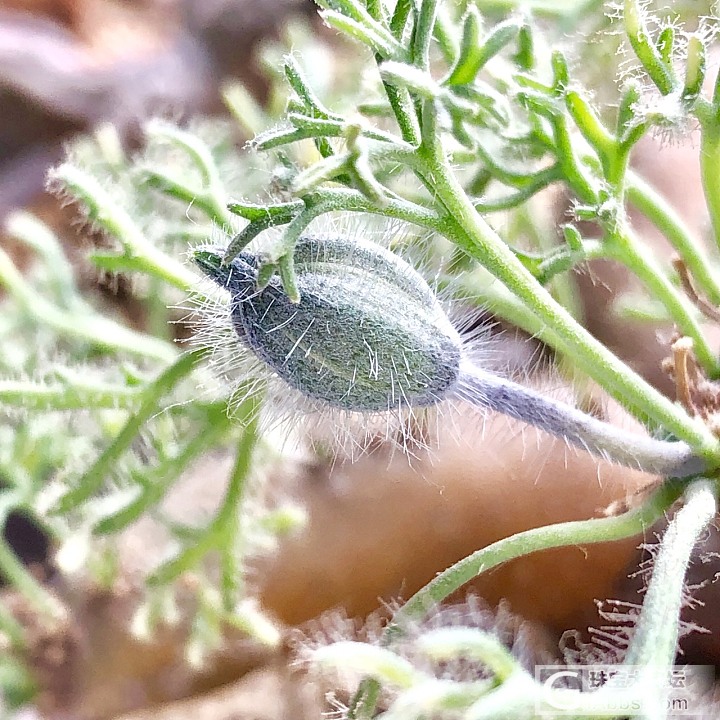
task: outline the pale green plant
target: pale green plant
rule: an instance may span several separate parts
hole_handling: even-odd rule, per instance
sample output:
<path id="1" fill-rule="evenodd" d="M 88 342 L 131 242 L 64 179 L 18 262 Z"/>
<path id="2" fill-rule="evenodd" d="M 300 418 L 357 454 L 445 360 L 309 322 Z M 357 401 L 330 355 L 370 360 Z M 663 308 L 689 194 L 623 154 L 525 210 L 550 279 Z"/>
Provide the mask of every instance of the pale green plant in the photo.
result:
<path id="1" fill-rule="evenodd" d="M 193 256 L 223 288 L 233 268 L 242 268 L 258 299 L 271 290 L 292 314 L 311 290 L 303 248 L 312 242 L 315 220 L 333 212 L 369 214 L 411 226 L 404 243 L 432 247 L 426 260 L 441 284 L 456 289 L 548 343 L 568 367 L 594 380 L 640 420 L 663 446 L 686 447 L 697 462 L 688 479 L 667 478 L 643 504 L 621 515 L 538 528 L 499 541 L 448 568 L 398 610 L 378 646 L 342 643 L 317 650 L 313 661 L 366 673 L 347 717 L 372 717 L 381 689 L 392 698 L 387 717 L 410 718 L 447 713 L 468 718 L 530 717 L 544 701 L 538 686 L 491 634 L 470 627 L 456 636 L 419 635 L 420 652 L 442 659 L 471 655 L 488 670 L 489 679 L 476 682 L 436 677 L 416 668 L 394 650 L 408 628 L 473 577 L 507 560 L 547 548 L 615 540 L 641 534 L 683 496 L 686 500 L 663 540 L 625 663 L 638 669 L 670 668 L 674 660 L 685 571 L 696 540 L 714 515 L 720 445 L 713 425 L 667 399 L 587 332 L 578 320 L 569 270 L 591 259 L 606 258 L 624 265 L 646 287 L 654 314 L 670 319 L 691 343 L 700 369 L 711 382 L 720 375 L 720 365 L 693 299 L 645 247 L 627 215 L 632 204 L 672 243 L 697 294 L 712 306 L 720 304 L 717 248 L 706 248 L 629 162 L 637 142 L 649 132 L 699 125 L 703 185 L 715 241 L 720 243 L 720 91 L 707 98 L 702 91 L 714 25 L 708 18 L 693 33 L 654 19 L 640 3 L 626 0 L 615 22 L 637 59 L 613 111 L 596 108 L 579 72 L 552 32 L 579 32 L 583 22 L 605 25 L 606 15 L 597 3 L 534 3 L 520 13 L 513 3 L 494 3 L 515 14 L 486 21 L 482 4 L 369 0 L 318 0 L 324 22 L 354 42 L 363 89 L 323 98 L 316 89 L 332 86 L 317 66 L 310 75 L 300 50 L 282 61 L 287 90 L 275 82 L 271 96 L 287 99 L 280 125 L 238 86 L 228 86 L 227 101 L 244 128 L 256 133 L 249 156 L 235 152 L 228 128 L 151 122 L 146 126 L 147 148 L 140 158 L 125 158 L 110 128 L 78 144 L 51 176 L 51 185 L 79 203 L 93 227 L 112 239 L 116 246 L 91 253 L 91 261 L 104 272 L 132 274 L 148 298 L 152 332 L 135 332 L 93 308 L 82 296 L 54 236 L 25 215 L 15 217 L 10 230 L 37 253 L 39 277 L 24 278 L 6 254 L 0 254 L 0 283 L 8 290 L 0 331 L 5 339 L 29 322 L 38 332 L 37 343 L 0 343 L 0 403 L 8 409 L 9 449 L 0 459 L 5 481 L 2 510 L 29 513 L 62 548 L 81 538 L 98 583 L 114 581 L 92 558 L 101 542 L 151 512 L 175 537 L 178 552 L 148 575 L 149 599 L 136 620 L 142 633 L 162 617 L 176 580 L 185 572 L 203 572 L 208 553 L 220 556 L 220 581 L 202 586 L 189 654 L 196 659 L 221 639 L 223 623 L 236 624 L 267 643 L 279 640 L 255 609 L 244 583 L 244 560 L 253 531 L 276 534 L 294 524 L 269 509 L 249 517 L 246 485 L 251 475 L 262 477 L 263 459 L 277 452 L 260 425 L 266 376 L 274 372 L 316 401 L 332 403 L 317 389 L 288 374 L 242 331 L 225 335 L 230 348 L 259 355 L 259 375 L 237 377 L 235 391 L 198 392 L 212 380 L 203 348 L 182 352 L 168 340 L 165 308 L 191 293 L 215 303 L 218 320 L 237 310 L 237 298 L 217 297 L 184 256 L 189 245 L 213 243 Z M 159 512 L 160 501 L 190 463 L 214 447 L 234 447 L 236 459 L 220 509 L 204 527 L 178 526 Z M 49 622 L 61 620 L 63 609 L 4 546 L 0 546 L 0 570 Z M 573 200 L 573 217 L 556 243 L 536 199 L 551 185 L 561 185 Z M 664 718 L 663 687 L 647 672 L 625 693 L 641 705 L 636 717 Z M 384 254 L 378 269 L 392 298 L 392 282 L 413 285 L 397 308 L 432 291 L 413 276 L 391 273 Z M 496 409 L 530 421 L 525 405 L 544 401 L 515 389 Z M 578 717 L 601 717 L 608 690 L 578 699 Z M 632 449 L 614 457 L 593 424 L 584 445 L 632 465 Z M 21 649 L 24 632 L 9 612 L 1 613 L 0 628 Z M 44 419 L 57 412 L 68 413 L 74 424 L 59 437 Z M 141 436 L 151 451 L 151 462 L 139 462 L 132 451 Z M 572 441 L 561 422 L 537 425 Z M 596 237 L 582 237 L 580 220 L 595 224 Z M 361 337 L 354 324 L 342 322 L 337 332 Z M 499 233 L 498 213 L 518 236 Z M 50 472 L 72 456 L 77 459 L 62 474 Z M 42 447 L 42 455 L 30 457 L 26 446 Z M 352 272 L 352 251 L 340 260 Z M 549 17 L 542 28 L 532 10 Z M 461 341 L 447 330 L 450 347 Z M 366 266 L 361 281 L 374 282 Z M 341 406 L 352 411 L 352 393 Z"/>

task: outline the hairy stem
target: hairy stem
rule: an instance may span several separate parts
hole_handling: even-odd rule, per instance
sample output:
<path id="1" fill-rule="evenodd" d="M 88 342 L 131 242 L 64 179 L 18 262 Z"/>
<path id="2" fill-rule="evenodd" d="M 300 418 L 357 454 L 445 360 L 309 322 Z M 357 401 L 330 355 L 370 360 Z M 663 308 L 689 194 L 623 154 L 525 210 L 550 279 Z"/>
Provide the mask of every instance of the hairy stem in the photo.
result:
<path id="1" fill-rule="evenodd" d="M 80 410 L 87 408 L 129 409 L 136 406 L 140 401 L 142 391 L 138 388 L 82 380 L 78 378 L 71 383 L 57 381 L 45 383 L 26 380 L 0 380 L 0 401 L 3 405 L 39 411 Z"/>
<path id="2" fill-rule="evenodd" d="M 61 497 L 56 508 L 57 513 L 68 513 L 100 489 L 119 458 L 130 446 L 144 424 L 157 410 L 161 399 L 191 373 L 205 351 L 196 350 L 183 355 L 173 364 L 166 369 L 144 390 L 142 402 L 136 411 L 130 415 L 122 429 L 91 467 L 83 475 L 74 487 Z"/>
<path id="3" fill-rule="evenodd" d="M 592 417 L 573 407 L 553 400 L 511 381 L 486 372 L 469 363 L 462 365 L 457 395 L 477 406 L 505 414 L 527 423 L 612 462 L 668 477 L 681 477 L 700 474 L 706 467 L 706 462 L 695 454 L 690 446 L 683 442 L 667 442 L 629 433 L 625 430 Z"/>
<path id="4" fill-rule="evenodd" d="M 645 685 L 643 718 L 664 718 L 669 688 L 666 679 L 670 673 L 676 654 L 679 631 L 679 619 L 684 597 L 685 577 L 693 550 L 700 537 L 717 512 L 716 485 L 706 480 L 700 480 L 690 485 L 686 492 L 686 504 L 677 514 L 664 535 L 654 566 L 651 580 L 646 593 L 635 634 L 624 663 L 631 666 L 641 666 Z"/>
<path id="5" fill-rule="evenodd" d="M 474 578 L 508 561 L 543 550 L 567 546 L 576 546 L 615 541 L 643 533 L 659 519 L 681 495 L 685 486 L 680 480 L 669 480 L 662 485 L 641 506 L 615 516 L 560 523 L 528 530 L 498 541 L 469 555 L 438 575 L 414 595 L 395 613 L 382 638 L 383 644 L 389 646 L 404 636 L 407 628 Z M 352 701 L 353 718 L 372 718 L 380 687 L 378 682 L 372 678 L 364 678 Z"/>
<path id="6" fill-rule="evenodd" d="M 59 183 L 85 204 L 91 219 L 96 222 L 105 230 L 122 244 L 125 254 L 132 260 L 136 270 L 148 273 L 185 292 L 189 292 L 197 284 L 197 276 L 185 265 L 163 252 L 147 240 L 140 229 L 125 209 L 121 207 L 106 189 L 91 175 L 72 165 L 65 163 L 51 172 L 50 176 L 51 180 Z"/>
<path id="7" fill-rule="evenodd" d="M 23 276 L 7 254 L 0 248 L 0 287 L 4 287 L 26 314 L 40 324 L 51 328 L 61 335 L 86 341 L 106 351 L 117 351 L 171 362 L 177 355 L 176 350 L 167 342 L 143 333 L 135 331 L 89 308 L 83 308 L 82 314 L 61 307 L 40 296 Z"/>
<path id="8" fill-rule="evenodd" d="M 654 566 L 651 580 L 647 590 L 636 632 L 625 662 L 629 664 L 671 665 L 676 653 L 678 630 L 678 620 L 683 600 L 684 581 L 691 554 L 701 534 L 716 515 L 715 485 L 707 480 L 698 480 L 690 485 L 686 492 L 686 504 L 677 514 L 664 535 Z"/>
<path id="9" fill-rule="evenodd" d="M 386 632 L 386 642 L 390 642 L 409 620 L 416 620 L 478 575 L 513 559 L 546 549 L 561 547 L 610 542 L 641 534 L 665 513 L 683 492 L 684 484 L 680 481 L 671 480 L 666 482 L 641 506 L 620 515 L 560 523 L 531 529 L 498 541 L 468 556 L 441 573 L 406 602 L 395 614 Z"/>

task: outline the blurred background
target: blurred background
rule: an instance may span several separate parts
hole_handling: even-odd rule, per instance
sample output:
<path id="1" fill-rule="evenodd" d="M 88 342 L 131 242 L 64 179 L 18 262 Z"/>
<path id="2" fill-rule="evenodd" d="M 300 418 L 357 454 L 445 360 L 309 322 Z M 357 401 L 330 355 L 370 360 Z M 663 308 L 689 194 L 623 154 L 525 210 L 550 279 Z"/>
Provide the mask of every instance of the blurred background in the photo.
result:
<path id="1" fill-rule="evenodd" d="M 272 485 L 307 509 L 306 528 L 281 542 L 278 551 L 259 559 L 252 573 L 258 599 L 283 632 L 283 644 L 271 651 L 248 642 L 239 631 L 228 632 L 223 647 L 197 667 L 186 661 L 186 629 L 181 622 L 143 639 L 129 627 L 138 602 L 134 583 L 163 553 L 152 522 L 138 523 L 119 539 L 123 580 L 110 590 L 62 581 L 53 571 L 55 548 L 38 526 L 22 515 L 10 515 L 3 532 L 18 556 L 73 609 L 73 624 L 58 636 L 38 627 L 28 654 L 34 685 L 33 701 L 18 716 L 89 720 L 150 717 L 265 718 L 312 718 L 326 710 L 323 685 L 309 681 L 295 662 L 302 643 L 359 635 L 361 622 L 374 613 L 387 614 L 387 603 L 408 596 L 458 558 L 511 533 L 544 524 L 599 515 L 631 499 L 655 479 L 600 463 L 504 421 L 494 428 L 463 421 L 444 450 L 420 471 L 381 451 L 353 463 L 332 463 L 309 452 L 274 467 Z M 241 80 L 261 106 L 274 102 L 265 51 L 276 42 L 288 46 L 288 26 L 333 46 L 336 38 L 318 21 L 313 3 L 305 0 L 0 0 L 0 225 L 12 211 L 25 208 L 49 225 L 62 241 L 83 291 L 135 328 L 148 328 L 147 301 L 122 274 L 110 281 L 87 268 L 82 249 L 101 240 L 77 225 L 77 211 L 45 192 L 46 172 L 63 159 L 66 143 L 111 123 L 128 154 L 143 147 L 142 122 L 157 114 L 182 124 L 199 115 L 231 119 L 222 95 L 227 79 Z M 591 626 L 603 623 L 594 601 L 616 598 L 637 602 L 639 580 L 627 580 L 643 558 L 638 539 L 605 546 L 566 549 L 521 559 L 491 573 L 457 598 L 457 612 L 485 626 L 498 627 L 524 661 L 559 656 L 558 644 L 565 630 L 577 629 L 582 642 Z M 587 327 L 669 395 L 673 385 L 659 367 L 672 329 L 615 317 L 607 309 L 631 284 L 627 274 L 600 263 L 577 277 Z M 644 175 L 657 183 L 700 235 L 707 229 L 691 137 L 687 143 L 658 152 L 659 143 L 645 142 L 635 160 Z M 220 503 L 223 488 L 207 479 L 227 474 L 229 458 L 213 454 L 181 478 L 168 502 L 185 519 L 204 517 Z M 547 355 L 538 344 L 506 328 L 497 344 L 508 365 L 527 369 L 541 358 L 538 383 L 546 382 Z M 720 662 L 719 635 L 694 633 L 684 641 L 685 659 L 700 663 Z M 688 621 L 718 630 L 717 592 L 711 583 L 696 592 L 705 604 Z M 0 233 L 0 243 L 21 270 L 31 265 L 27 247 Z M 569 199 L 557 195 L 546 198 L 549 216 L 561 221 Z M 11 589 L 7 587 L 2 601 L 23 616 Z M 238 122 L 234 142 L 241 148 L 250 134 Z M 611 405 L 607 417 L 619 423 L 632 423 Z M 651 228 L 642 226 L 647 242 L 654 242 Z M 661 168 L 673 164 L 673 183 Z M 338 82 L 349 81 L 337 63 Z M 712 577 L 706 565 L 698 577 Z M 705 550 L 718 544 L 713 534 Z"/>

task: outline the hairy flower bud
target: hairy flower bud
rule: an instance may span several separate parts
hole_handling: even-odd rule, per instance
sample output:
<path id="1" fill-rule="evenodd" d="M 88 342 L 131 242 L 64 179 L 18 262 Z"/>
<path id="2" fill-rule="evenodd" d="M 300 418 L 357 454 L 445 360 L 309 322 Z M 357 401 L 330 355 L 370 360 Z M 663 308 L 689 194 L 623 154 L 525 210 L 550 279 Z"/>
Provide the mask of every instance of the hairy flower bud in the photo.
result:
<path id="1" fill-rule="evenodd" d="M 634 435 L 474 365 L 460 338 L 428 284 L 409 264 L 385 248 L 356 238 L 307 236 L 297 242 L 294 258 L 300 301 L 294 304 L 285 292 L 280 279 L 274 276 L 266 286 L 258 288 L 259 256 L 244 251 L 228 264 L 223 263 L 225 247 L 202 247 L 194 252 L 194 261 L 206 274 L 231 294 L 230 312 L 235 333 L 254 355 L 303 397 L 329 408 L 366 415 L 392 411 L 400 418 L 404 412 L 435 405 L 450 398 L 513 417 L 608 460 L 662 475 L 685 476 L 701 473 L 708 464 L 685 443 L 665 441 Z"/>
<path id="2" fill-rule="evenodd" d="M 337 237 L 305 237 L 297 243 L 294 258 L 300 301 L 293 304 L 284 292 L 280 279 L 275 276 L 262 290 L 257 290 L 258 257 L 243 252 L 227 265 L 222 264 L 224 249 L 207 247 L 195 251 L 194 259 L 207 275 L 232 294 L 231 310 L 234 328 L 239 338 L 283 380 L 306 396 L 340 409 L 363 413 L 433 405 L 446 396 L 458 381 L 462 341 L 424 279 L 402 259 L 379 245 Z"/>

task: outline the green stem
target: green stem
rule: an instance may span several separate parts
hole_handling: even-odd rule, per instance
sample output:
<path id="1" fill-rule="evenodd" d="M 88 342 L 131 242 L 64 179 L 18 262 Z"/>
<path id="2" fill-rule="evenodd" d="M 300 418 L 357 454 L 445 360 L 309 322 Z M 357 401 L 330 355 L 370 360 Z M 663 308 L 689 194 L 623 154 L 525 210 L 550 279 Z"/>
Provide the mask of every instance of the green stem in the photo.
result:
<path id="1" fill-rule="evenodd" d="M 298 113 L 289 112 L 286 119 L 298 130 L 311 132 L 310 137 L 335 137 L 348 139 L 351 128 L 355 131 L 355 135 L 362 134 L 363 137 L 388 145 L 388 150 L 403 151 L 411 156 L 412 146 L 399 141 L 397 137 L 390 133 L 367 126 L 363 123 L 353 123 L 333 118 L 314 117 Z M 381 67 L 396 67 L 401 64 L 391 61 L 382 64 Z"/>
<path id="2" fill-rule="evenodd" d="M 387 24 L 385 16 L 384 8 L 382 0 L 366 0 L 366 4 L 367 10 L 370 15 L 374 20 L 379 21 L 383 21 L 386 26 Z"/>
<path id="3" fill-rule="evenodd" d="M 66 162 L 50 173 L 50 178 L 65 186 L 73 195 L 87 206 L 90 217 L 123 245 L 125 253 L 135 261 L 138 270 L 151 274 L 185 292 L 191 291 L 198 282 L 196 274 L 179 261 L 167 255 L 149 242 L 124 208 L 119 205 L 93 176 Z"/>
<path id="4" fill-rule="evenodd" d="M 693 235 L 682 219 L 668 203 L 646 180 L 631 172 L 628 177 L 626 191 L 628 200 L 650 220 L 672 245 L 682 258 L 699 290 L 705 293 L 708 299 L 715 304 L 720 306 L 720 277 L 716 272 L 716 261 L 711 259 L 702 246 Z"/>
<path id="5" fill-rule="evenodd" d="M 459 276 L 440 281 L 440 287 L 451 289 L 453 293 L 468 302 L 476 304 L 483 309 L 486 309 L 524 331 L 533 337 L 554 346 L 560 343 L 557 336 L 525 304 L 521 302 L 503 285 L 494 280 L 489 285 L 484 277 L 478 278 L 476 273 L 464 272 Z"/>
<path id="6" fill-rule="evenodd" d="M 477 660 L 487 667 L 499 682 L 503 682 L 522 669 L 520 662 L 503 642 L 491 631 L 473 627 L 444 627 L 424 632 L 418 637 L 415 646 L 425 655 L 435 661 L 451 661 L 460 657 Z"/>
<path id="7" fill-rule="evenodd" d="M 303 70 L 294 55 L 287 55 L 284 59 L 283 67 L 287 81 L 305 106 L 308 113 L 314 117 L 343 121 L 342 116 L 334 114 L 326 108 L 312 89 L 306 78 Z M 370 0 L 367 4 L 368 11 L 373 18 L 378 21 L 382 19 L 382 0 L 372 0 L 373 4 L 371 8 Z"/>
<path id="8" fill-rule="evenodd" d="M 681 481 L 669 480 L 664 483 L 644 504 L 620 515 L 586 520 L 565 522 L 531 529 L 496 542 L 466 557 L 440 574 L 408 600 L 395 614 L 384 635 L 384 642 L 389 645 L 399 633 L 403 633 L 407 623 L 422 617 L 433 607 L 442 602 L 468 582 L 483 573 L 508 561 L 542 550 L 553 548 L 610 542 L 641 534 L 663 515 L 681 494 L 686 485 Z"/>
<path id="9" fill-rule="evenodd" d="M 398 40 L 402 40 L 408 17 L 409 17 L 414 5 L 413 0 L 397 0 L 390 22 L 390 28 L 394 35 Z"/>
<path id="10" fill-rule="evenodd" d="M 153 507 L 157 506 L 190 463 L 204 452 L 208 452 L 223 439 L 231 423 L 227 407 L 223 404 L 219 411 L 208 414 L 205 428 L 190 438 L 186 445 L 178 452 L 141 475 L 133 472 L 133 478 L 140 490 L 140 494 L 118 510 L 100 519 L 93 527 L 93 534 L 98 535 L 109 534 L 118 532 L 139 519 Z"/>
<path id="11" fill-rule="evenodd" d="M 247 88 L 240 81 L 230 80 L 222 83 L 220 88 L 223 101 L 232 116 L 240 127 L 243 137 L 252 138 L 269 125 L 264 109 Z"/>
<path id="12" fill-rule="evenodd" d="M 673 665 L 677 649 L 680 613 L 683 605 L 685 577 L 693 550 L 708 525 L 714 519 L 717 509 L 715 485 L 707 480 L 700 480 L 691 484 L 686 491 L 686 502 L 667 529 L 660 546 L 633 639 L 623 664 L 630 666 L 641 666 L 647 676 L 643 678 L 647 706 L 642 717 L 653 718 L 664 717 L 668 692 L 667 678 Z M 652 692 L 648 684 L 655 686 Z"/>
<path id="13" fill-rule="evenodd" d="M 234 223 L 233 215 L 223 206 L 218 205 L 218 198 L 210 193 L 196 190 L 192 188 L 163 172 L 155 169 L 145 168 L 142 173 L 142 179 L 149 187 L 157 189 L 166 195 L 184 203 L 189 207 L 194 206 L 198 208 L 211 220 L 220 226 L 232 227 Z"/>
<path id="14" fill-rule="evenodd" d="M 198 565 L 209 551 L 218 550 L 221 554 L 221 562 L 223 601 L 226 610 L 232 610 L 237 603 L 242 581 L 242 559 L 238 552 L 240 536 L 240 521 L 242 497 L 251 466 L 252 454 L 258 438 L 258 421 L 260 398 L 254 393 L 242 403 L 237 419 L 243 427 L 235 463 L 223 502 L 214 520 L 198 539 L 184 548 L 179 554 L 156 569 L 147 581 L 149 585 L 156 586 L 170 583 L 182 574 Z"/>
<path id="15" fill-rule="evenodd" d="M 23 627 L 15 618 L 9 608 L 0 603 L 0 638 L 2 638 L 4 647 L 7 647 L 5 639 L 6 637 L 11 649 L 20 650 L 25 647 L 26 642 L 25 637 L 25 631 Z"/>
<path id="16" fill-rule="evenodd" d="M 382 645 L 391 646 L 395 640 L 404 637 L 407 627 L 419 621 L 431 610 L 476 577 L 506 562 L 536 552 L 553 548 L 611 542 L 642 534 L 660 518 L 681 495 L 686 486 L 682 481 L 670 480 L 662 484 L 641 506 L 615 516 L 560 523 L 531 529 L 500 540 L 469 555 L 438 575 L 408 600 L 393 616 L 382 636 Z M 361 683 L 351 703 L 355 710 L 353 718 L 372 718 L 381 686 L 374 678 L 366 677 Z"/>
<path id="17" fill-rule="evenodd" d="M 359 8 L 365 13 L 365 17 L 358 20 L 342 11 L 328 10 L 321 11 L 320 15 L 325 23 L 368 47 L 374 52 L 381 55 L 385 59 L 395 59 L 401 61 L 407 61 L 407 50 L 401 43 L 397 42 L 391 32 L 378 22 L 374 21 L 364 8 Z M 330 6 L 329 0 L 315 0 L 316 4 L 323 6 Z"/>
<path id="18" fill-rule="evenodd" d="M 167 361 L 173 360 L 177 355 L 175 349 L 167 342 L 132 330 L 112 320 L 89 309 L 81 315 L 76 312 L 60 308 L 37 294 L 36 290 L 30 286 L 4 251 L 0 248 L 0 286 L 4 286 L 26 314 L 42 325 L 53 329 L 62 335 L 81 339 L 105 350 L 122 352 Z"/>
<path id="19" fill-rule="evenodd" d="M 707 122 L 701 123 L 700 169 L 703 188 L 716 243 L 720 248 L 720 174 L 718 170 L 720 166 L 720 129 L 714 117 L 712 123 Z"/>
<path id="20" fill-rule="evenodd" d="M 6 219 L 6 228 L 8 233 L 30 247 L 41 256 L 44 268 L 49 274 L 49 284 L 57 302 L 64 308 L 84 309 L 86 304 L 80 295 L 75 280 L 73 268 L 62 248 L 61 244 L 56 235 L 43 223 L 25 211 L 15 211 Z"/>
<path id="21" fill-rule="evenodd" d="M 454 18 L 452 18 L 450 13 L 454 11 L 449 9 L 447 6 L 441 5 L 438 10 L 434 30 L 434 37 L 442 54 L 445 61 L 449 66 L 453 66 L 459 52 L 459 40 L 455 37 L 454 28 Z"/>
<path id="22" fill-rule="evenodd" d="M 203 190 L 200 196 L 201 201 L 207 209 L 208 215 L 222 226 L 232 229 L 235 223 L 233 216 L 227 210 L 227 199 L 217 165 L 211 151 L 206 144 L 193 134 L 180 129 L 173 125 L 156 120 L 148 123 L 145 127 L 145 131 L 150 138 L 157 141 L 170 143 L 185 152 L 199 172 L 203 186 Z"/>
<path id="23" fill-rule="evenodd" d="M 676 81 L 671 65 L 665 63 L 660 53 L 654 44 L 644 18 L 644 10 L 636 0 L 625 0 L 623 17 L 626 33 L 632 47 L 647 73 L 663 95 L 667 95 L 672 92 L 676 85 Z"/>
<path id="24" fill-rule="evenodd" d="M 415 25 L 415 31 L 413 40 L 412 57 L 414 64 L 426 71 L 429 67 L 429 57 L 430 43 L 432 38 L 439 4 L 439 0 L 422 0 Z"/>
<path id="25" fill-rule="evenodd" d="M 578 128 L 588 142 L 596 151 L 606 169 L 606 176 L 608 159 L 616 153 L 615 138 L 606 128 L 586 98 L 578 91 L 570 89 L 565 92 L 566 107 Z"/>
<path id="26" fill-rule="evenodd" d="M 365 677 L 360 683 L 358 689 L 352 698 L 348 706 L 347 717 L 348 720 L 363 720 L 372 718 L 374 709 L 379 699 L 382 688 L 381 683 L 373 677 Z"/>
<path id="27" fill-rule="evenodd" d="M 478 212 L 485 213 L 489 213 L 507 210 L 520 206 L 543 189 L 561 178 L 554 177 L 554 173 L 544 173 L 533 182 L 514 193 L 498 197 L 494 197 L 488 200 L 478 200 L 474 202 L 474 206 Z"/>
<path id="28" fill-rule="evenodd" d="M 247 485 L 247 481 L 250 475 L 253 452 L 258 440 L 258 420 L 260 405 L 260 397 L 253 395 L 248 398 L 242 412 L 244 429 L 238 445 L 236 460 L 230 478 L 225 498 L 217 519 L 218 530 L 222 536 L 219 546 L 223 552 L 221 566 L 223 603 L 227 611 L 233 611 L 242 593 L 244 577 L 243 566 L 243 555 L 241 545 L 243 537 L 241 524 L 242 518 L 242 504 Z"/>
<path id="29" fill-rule="evenodd" d="M 608 256 L 626 265 L 643 283 L 654 297 L 663 303 L 681 332 L 693 339 L 693 349 L 700 363 L 710 376 L 716 376 L 719 370 L 717 357 L 708 344 L 693 307 L 688 298 L 675 287 L 661 268 L 628 228 L 623 228 L 607 239 Z"/>
<path id="30" fill-rule="evenodd" d="M 56 513 L 64 514 L 75 508 L 100 489 L 121 455 L 126 451 L 138 434 L 144 423 L 157 412 L 160 400 L 183 379 L 190 374 L 204 353 L 201 349 L 183 354 L 175 363 L 161 373 L 158 378 L 143 391 L 143 400 L 137 411 L 131 414 L 123 428 L 92 466 L 83 475 L 76 486 L 65 494 L 59 501 L 55 510 Z"/>
<path id="31" fill-rule="evenodd" d="M 717 489 L 714 484 L 706 480 L 699 480 L 690 484 L 685 492 L 686 502 L 669 526 L 661 542 L 660 551 L 655 559 L 651 580 L 647 590 L 633 640 L 625 660 L 626 665 L 638 664 L 668 667 L 673 663 L 677 647 L 678 621 L 684 597 L 684 581 L 692 552 L 705 528 L 714 518 L 717 510 L 715 493 Z"/>
<path id="32" fill-rule="evenodd" d="M 598 200 L 596 191 L 586 174 L 585 168 L 577 155 L 565 115 L 553 115 L 551 119 L 554 135 L 557 158 L 567 182 L 573 189 L 582 201 L 589 204 L 596 204 Z"/>
<path id="33" fill-rule="evenodd" d="M 579 300 L 574 276 L 570 271 L 575 263 L 584 262 L 590 258 L 597 244 L 585 241 L 582 245 L 582 250 L 567 253 L 568 257 L 565 268 L 561 270 L 562 265 L 556 265 L 550 260 L 541 264 L 542 276 L 539 278 L 542 284 L 549 287 L 553 295 L 558 301 L 578 322 L 582 322 L 582 311 Z M 518 218 L 523 224 L 538 248 L 545 254 L 557 253 L 559 249 L 555 229 L 552 224 L 554 222 L 543 213 L 538 211 L 538 207 L 532 203 L 529 203 L 518 209 Z"/>
<path id="34" fill-rule="evenodd" d="M 399 197 L 389 197 L 382 209 L 357 190 L 338 188 L 323 188 L 308 194 L 305 198 L 308 204 L 313 206 L 322 205 L 325 212 L 337 211 L 370 213 L 404 221 L 442 233 L 447 231 L 446 219 L 440 216 L 432 210 Z"/>
<path id="35" fill-rule="evenodd" d="M 685 440 L 707 459 L 711 467 L 717 466 L 720 449 L 717 438 L 706 428 L 653 388 L 592 336 L 572 318 L 533 277 L 496 233 L 475 210 L 460 184 L 444 160 L 425 154 L 427 169 L 423 176 L 427 186 L 443 204 L 457 232 L 451 238 L 489 270 L 544 321 L 557 336 L 560 342 L 560 349 L 575 359 L 580 367 L 610 392 L 619 402 L 635 411 L 642 411 L 680 438 Z"/>
<path id="36" fill-rule="evenodd" d="M 142 391 L 138 387 L 114 386 L 109 384 L 85 382 L 78 380 L 71 383 L 42 383 L 27 381 L 0 380 L 0 405 L 12 406 L 39 411 L 80 410 L 89 408 L 127 409 L 137 406 Z"/>
<path id="37" fill-rule="evenodd" d="M 406 88 L 398 88 L 383 81 L 385 91 L 399 127 L 403 140 L 414 147 L 419 143 L 420 133 L 418 120 L 416 111 L 409 93 Z"/>
<path id="38" fill-rule="evenodd" d="M 383 86 L 399 127 L 403 140 L 414 147 L 419 143 L 419 127 L 417 119 L 417 115 L 408 91 L 403 88 L 397 88 L 383 80 Z M 412 0 L 397 0 L 389 26 L 392 33 L 398 40 L 402 40 L 404 30 L 413 5 Z M 378 66 L 382 63 L 384 58 L 376 53 L 375 59 Z"/>

